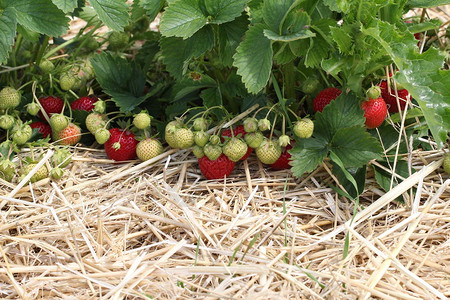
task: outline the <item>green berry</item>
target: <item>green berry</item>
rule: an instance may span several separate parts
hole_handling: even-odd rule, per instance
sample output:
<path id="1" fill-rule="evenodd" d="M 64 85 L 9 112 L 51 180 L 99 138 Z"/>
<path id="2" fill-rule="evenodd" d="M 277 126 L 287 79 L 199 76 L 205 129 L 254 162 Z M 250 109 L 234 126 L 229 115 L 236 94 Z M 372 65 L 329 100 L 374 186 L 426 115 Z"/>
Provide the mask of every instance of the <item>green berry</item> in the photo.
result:
<path id="1" fill-rule="evenodd" d="M 208 121 L 206 119 L 202 118 L 196 118 L 193 123 L 193 129 L 196 131 L 206 131 L 208 129 L 209 125 Z"/>
<path id="2" fill-rule="evenodd" d="M 303 118 L 295 123 L 293 128 L 294 134 L 300 138 L 309 138 L 312 136 L 314 129 L 314 125 L 313 121 L 308 118 Z"/>
<path id="3" fill-rule="evenodd" d="M 177 120 L 176 120 L 168 123 L 165 128 L 165 139 L 169 146 L 173 148 L 179 148 L 177 142 L 177 141 L 175 138 L 175 133 L 177 129 L 181 126 L 181 122 Z"/>
<path id="4" fill-rule="evenodd" d="M 64 174 L 64 169 L 57 167 L 52 169 L 51 169 L 50 173 L 50 177 L 56 180 L 59 180 Z"/>
<path id="5" fill-rule="evenodd" d="M 45 74 L 47 74 L 54 70 L 55 66 L 54 65 L 51 61 L 47 60 L 42 60 L 39 65 L 40 70 Z"/>
<path id="6" fill-rule="evenodd" d="M 142 112 L 136 115 L 135 116 L 133 120 L 133 124 L 136 128 L 140 129 L 144 129 L 149 127 L 151 123 L 151 118 L 148 113 L 144 112 Z"/>
<path id="7" fill-rule="evenodd" d="M 15 89 L 11 87 L 4 87 L 0 92 L 0 109 L 11 109 L 16 107 L 20 104 L 21 96 L 19 92 Z"/>
<path id="8" fill-rule="evenodd" d="M 194 140 L 195 144 L 201 147 L 203 147 L 208 143 L 210 136 L 207 132 L 203 131 L 198 131 L 194 133 Z"/>
<path id="9" fill-rule="evenodd" d="M 314 77 L 309 77 L 302 83 L 301 87 L 301 91 L 306 94 L 312 94 L 318 90 L 321 86 L 320 82 L 317 77 L 316 77 L 312 76 Z"/>
<path id="10" fill-rule="evenodd" d="M 276 162 L 281 155 L 282 151 L 282 150 L 277 140 L 271 140 L 265 139 L 261 144 L 255 151 L 258 158 L 262 163 L 267 164 L 272 164 Z"/>
<path id="11" fill-rule="evenodd" d="M 38 104 L 34 102 L 33 102 L 27 105 L 27 111 L 30 115 L 35 116 L 39 113 L 40 108 Z"/>
<path id="12" fill-rule="evenodd" d="M 271 126 L 271 125 L 270 121 L 266 118 L 264 119 L 260 119 L 258 122 L 258 127 L 261 132 L 263 132 L 269 130 L 270 130 Z"/>
<path id="13" fill-rule="evenodd" d="M 19 130 L 15 131 L 12 135 L 13 142 L 17 144 L 18 145 L 22 145 L 24 144 L 31 138 L 32 134 L 32 128 L 28 125 L 23 125 Z"/>
<path id="14" fill-rule="evenodd" d="M 244 139 L 250 148 L 255 148 L 255 149 L 259 147 L 264 140 L 264 135 L 259 131 L 254 131 L 256 132 L 247 133 Z"/>
<path id="15" fill-rule="evenodd" d="M 52 157 L 52 163 L 55 168 L 63 168 L 67 166 L 71 161 L 72 154 L 71 153 L 67 148 L 60 148 L 58 149 L 57 149 Z"/>
<path id="16" fill-rule="evenodd" d="M 220 157 L 220 156 L 222 153 L 222 147 L 217 144 L 207 143 L 203 149 L 205 156 L 207 156 L 209 160 L 213 161 Z"/>
<path id="17" fill-rule="evenodd" d="M 368 98 L 373 99 L 378 99 L 381 95 L 381 87 L 379 86 L 372 86 L 372 87 L 368 89 L 367 94 Z"/>
<path id="18" fill-rule="evenodd" d="M 445 156 L 443 164 L 444 171 L 448 174 L 450 174 L 450 153 L 446 153 L 448 154 L 445 154 Z"/>
<path id="19" fill-rule="evenodd" d="M 258 120 L 255 118 L 248 118 L 243 121 L 244 130 L 248 133 L 254 132 L 258 130 Z"/>
<path id="20" fill-rule="evenodd" d="M 85 122 L 86 127 L 92 134 L 96 134 L 95 133 L 98 129 L 105 128 L 106 124 L 106 121 L 104 116 L 98 113 L 96 113 L 94 112 L 87 115 Z"/>
<path id="21" fill-rule="evenodd" d="M 67 127 L 69 123 L 69 121 L 68 117 L 62 114 L 58 114 L 54 113 L 56 114 L 52 114 L 50 118 L 50 125 L 54 131 L 60 131 Z"/>
<path id="22" fill-rule="evenodd" d="M 48 178 L 48 172 L 47 168 L 44 163 L 44 165 L 40 167 L 36 173 L 30 178 L 30 181 L 33 183 L 39 181 L 43 179 Z M 32 163 L 25 166 L 22 174 L 26 176 L 27 174 L 31 172 L 31 170 L 38 164 L 34 163 Z"/>
<path id="23" fill-rule="evenodd" d="M 113 51 L 117 51 L 127 47 L 129 40 L 129 34 L 128 34 L 124 32 L 115 32 L 117 31 L 110 33 L 109 40 L 108 38 L 109 44 L 108 49 L 112 50 Z"/>
<path id="24" fill-rule="evenodd" d="M 279 137 L 278 142 L 281 147 L 285 147 L 290 144 L 291 139 L 290 138 L 290 137 L 286 135 L 283 135 Z"/>
<path id="25" fill-rule="evenodd" d="M 16 166 L 13 162 L 7 159 L 4 159 L 0 161 L 0 178 L 9 182 L 12 180 L 15 174 Z"/>
<path id="26" fill-rule="evenodd" d="M 219 144 L 221 140 L 219 136 L 217 135 L 211 135 L 209 139 L 209 142 L 214 145 L 218 145 Z"/>
<path id="27" fill-rule="evenodd" d="M 68 73 L 64 73 L 66 74 L 61 75 L 60 80 L 60 86 L 62 90 L 67 91 L 71 90 L 75 85 L 77 82 L 77 78 L 73 75 Z"/>
<path id="28" fill-rule="evenodd" d="M 9 115 L 3 115 L 1 116 L 0 117 L 0 128 L 7 130 L 11 129 L 13 126 L 15 122 L 15 118 Z"/>
<path id="29" fill-rule="evenodd" d="M 204 155 L 203 147 L 202 147 L 198 145 L 194 145 L 192 149 L 193 154 L 198 158 L 202 158 L 205 154 Z"/>
<path id="30" fill-rule="evenodd" d="M 189 129 L 185 128 L 180 128 L 175 131 L 175 136 L 176 142 L 179 148 L 184 149 L 186 149 L 193 146 L 194 144 L 194 136 L 193 132 Z"/>
<path id="31" fill-rule="evenodd" d="M 110 133 L 106 128 L 101 128 L 97 130 L 94 135 L 96 140 L 98 144 L 105 144 L 109 139 L 111 134 Z"/>
<path id="32" fill-rule="evenodd" d="M 93 37 L 92 36 L 88 38 L 87 39 L 84 45 L 85 45 L 86 49 L 92 51 L 97 50 L 99 48 L 99 44 L 97 40 Z"/>
<path id="33" fill-rule="evenodd" d="M 247 152 L 248 148 L 248 146 L 241 138 L 233 137 L 229 139 L 223 147 L 223 152 L 231 161 L 235 162 L 239 161 L 242 157 L 244 157 Z"/>
<path id="34" fill-rule="evenodd" d="M 106 111 L 106 102 L 102 100 L 98 100 L 98 101 L 94 103 L 94 112 L 96 112 L 102 114 Z"/>
<path id="35" fill-rule="evenodd" d="M 146 161 L 155 157 L 163 153 L 163 147 L 160 141 L 154 138 L 149 138 L 141 141 L 137 144 L 136 149 L 136 153 L 138 158 L 143 161 Z"/>

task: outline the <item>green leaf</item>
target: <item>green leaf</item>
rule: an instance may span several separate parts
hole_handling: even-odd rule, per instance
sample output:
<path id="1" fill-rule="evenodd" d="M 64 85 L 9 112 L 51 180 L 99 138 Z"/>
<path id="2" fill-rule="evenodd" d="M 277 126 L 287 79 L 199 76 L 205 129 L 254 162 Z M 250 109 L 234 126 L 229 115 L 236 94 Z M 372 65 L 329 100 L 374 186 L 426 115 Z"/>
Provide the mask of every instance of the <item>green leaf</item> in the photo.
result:
<path id="1" fill-rule="evenodd" d="M 444 62 L 444 57 L 436 48 L 431 48 L 421 54 L 417 52 L 417 42 L 411 33 L 400 34 L 394 25 L 385 22 L 379 21 L 376 27 L 362 28 L 362 32 L 371 36 L 378 41 L 390 56 L 399 69 L 394 78 L 407 89 L 412 96 L 419 104 L 423 112 L 425 118 L 434 138 L 439 147 L 443 146 L 447 139 L 447 135 L 450 130 L 450 70 L 442 70 Z"/>
<path id="2" fill-rule="evenodd" d="M 435 7 L 437 6 L 450 4 L 450 1 L 448 0 L 409 0 L 408 5 L 412 7 L 420 8 L 424 8 Z"/>
<path id="3" fill-rule="evenodd" d="M 294 41 L 299 39 L 303 39 L 316 36 L 314 35 L 316 34 L 310 31 L 311 30 L 306 30 L 288 35 L 280 35 L 270 30 L 266 29 L 264 31 L 264 35 L 271 40 L 276 41 L 280 41 L 287 42 Z"/>
<path id="4" fill-rule="evenodd" d="M 218 26 L 218 33 L 219 51 L 221 58 L 222 63 L 226 66 L 231 67 L 233 62 L 233 56 L 239 44 L 242 40 L 245 33 L 247 31 L 249 22 L 246 14 L 241 14 L 243 15 L 230 22 L 225 23 Z"/>
<path id="5" fill-rule="evenodd" d="M 14 44 L 14 40 L 16 32 L 17 22 L 15 13 L 12 8 L 6 8 L 2 13 L 0 17 L 0 65 L 7 61 L 9 51 L 12 49 L 12 45 Z"/>
<path id="6" fill-rule="evenodd" d="M 223 94 L 230 98 L 234 98 L 236 97 L 240 98 L 247 97 L 248 93 L 246 89 L 244 84 L 242 82 L 241 77 L 236 74 L 235 70 L 233 70 L 227 77 L 225 82 L 220 84 L 220 87 Z"/>
<path id="7" fill-rule="evenodd" d="M 339 157 L 343 163 L 345 167 L 361 167 L 371 160 L 381 158 L 381 154 L 383 150 L 378 140 L 370 135 L 365 129 L 365 128 L 358 125 L 351 127 L 338 129 L 332 139 L 331 144 L 331 151 Z"/>
<path id="8" fill-rule="evenodd" d="M 331 27 L 330 29 L 332 38 L 336 43 L 338 46 L 340 52 L 342 53 L 349 54 L 353 44 L 353 41 L 350 35 L 343 29 L 339 27 Z"/>
<path id="9" fill-rule="evenodd" d="M 335 175 L 339 182 L 345 189 L 352 198 L 356 198 L 364 191 L 366 175 L 367 166 L 365 165 L 360 168 L 343 168 L 343 165 L 337 162 L 339 158 L 332 152 L 330 152 L 330 156 L 332 165 L 332 171 L 334 175 Z M 357 189 L 354 188 L 356 184 Z"/>
<path id="10" fill-rule="evenodd" d="M 331 40 L 328 40 L 330 35 L 330 26 L 334 26 L 337 22 L 335 20 L 327 19 L 321 19 L 315 22 L 314 22 L 312 28 L 311 26 L 312 31 L 316 33 L 316 37 L 310 40 L 309 48 L 306 55 L 305 62 L 305 66 L 312 68 L 319 67 L 323 59 L 327 58 L 329 52 L 332 48 L 331 44 Z"/>
<path id="11" fill-rule="evenodd" d="M 222 105 L 222 97 L 221 92 L 219 87 L 215 87 L 211 88 L 208 88 L 202 91 L 200 96 L 203 100 L 203 105 L 207 107 L 210 107 Z"/>
<path id="12" fill-rule="evenodd" d="M 72 12 L 78 5 L 77 0 L 52 0 L 53 3 L 61 10 L 66 13 Z"/>
<path id="13" fill-rule="evenodd" d="M 263 35 L 264 25 L 258 24 L 250 27 L 246 34 L 243 42 L 238 47 L 234 56 L 234 66 L 238 69 L 237 74 L 241 76 L 244 83 L 247 89 L 250 93 L 256 93 L 263 89 L 267 83 L 269 79 L 272 66 L 272 60 L 273 52 L 270 40 Z"/>
<path id="14" fill-rule="evenodd" d="M 165 1 L 163 0 L 140 0 L 139 5 L 145 9 L 146 11 L 147 16 L 149 16 L 151 22 L 152 21 L 153 21 L 164 5 Z"/>
<path id="15" fill-rule="evenodd" d="M 182 99 L 189 94 L 204 88 L 214 87 L 218 86 L 217 85 L 216 81 L 209 76 L 204 74 L 203 73 L 199 80 L 194 80 L 189 77 L 184 77 L 176 83 L 173 89 L 172 93 L 174 102 Z"/>
<path id="16" fill-rule="evenodd" d="M 98 81 L 105 93 L 111 96 L 113 101 L 119 106 L 122 112 L 130 112 L 142 102 L 150 96 L 148 95 L 144 95 L 145 83 L 145 75 L 144 73 L 135 62 L 130 62 L 116 55 L 106 52 L 96 55 L 90 59 L 95 72 L 97 81 Z"/>
<path id="17" fill-rule="evenodd" d="M 80 18 L 87 22 L 87 26 L 95 26 L 100 23 L 101 23 L 100 19 L 99 19 L 97 14 L 93 8 L 92 7 L 84 6 L 80 12 L 79 15 Z"/>
<path id="18" fill-rule="evenodd" d="M 269 29 L 275 33 L 282 34 L 282 25 L 286 15 L 289 11 L 291 7 L 295 0 L 265 0 L 263 7 L 263 18 Z"/>
<path id="19" fill-rule="evenodd" d="M 287 63 L 290 62 L 296 58 L 296 56 L 292 53 L 291 48 L 290 48 L 288 43 L 282 43 L 279 45 L 281 43 L 279 43 L 275 44 L 274 49 L 275 53 L 274 58 L 276 60 L 277 64 L 282 65 Z M 275 48 L 278 44 L 279 46 L 279 49 Z"/>
<path id="20" fill-rule="evenodd" d="M 178 1 L 171 3 L 165 11 L 161 18 L 160 26 L 160 30 L 163 36 L 170 37 L 174 36 L 175 37 L 189 38 L 200 29 L 207 24 L 207 17 L 200 6 L 199 1 L 195 0 L 178 0 Z"/>
<path id="21" fill-rule="evenodd" d="M 39 33 L 28 29 L 19 24 L 18 24 L 17 28 L 17 32 L 21 34 L 24 38 L 25 39 L 33 43 L 37 43 L 39 41 L 40 35 Z"/>
<path id="22" fill-rule="evenodd" d="M 240 16 L 244 9 L 248 0 L 204 0 L 206 9 L 210 16 L 209 23 L 220 24 L 228 22 L 233 21 L 236 17 Z"/>
<path id="23" fill-rule="evenodd" d="M 3 0 L 4 4 L 8 7 L 14 8 L 17 18 L 18 23 L 31 30 L 50 36 L 58 36 L 64 33 L 68 30 L 68 23 L 69 19 L 65 17 L 65 14 L 60 10 L 49 0 L 36 0 L 32 1 L 24 0 Z"/>
<path id="24" fill-rule="evenodd" d="M 129 7 L 125 1 L 109 0 L 90 0 L 90 3 L 94 9 L 97 13 L 99 18 L 103 21 L 103 23 L 111 29 L 117 31 L 122 31 L 125 26 L 128 25 L 129 11 Z"/>
<path id="25" fill-rule="evenodd" d="M 251 24 L 255 24 L 262 23 L 264 22 L 263 17 L 263 8 L 264 0 L 250 0 L 248 3 L 248 12 L 251 20 Z"/>
<path id="26" fill-rule="evenodd" d="M 382 168 L 377 166 L 373 166 L 376 181 L 385 192 L 389 192 L 391 189 L 391 183 L 392 173 L 388 172 Z M 395 173 L 399 175 L 404 178 L 408 178 L 410 176 L 409 169 L 407 161 L 403 160 L 398 160 L 395 170 Z M 385 161 L 378 161 L 381 165 L 390 170 L 394 167 L 392 163 L 389 164 Z M 394 177 L 392 188 L 396 186 L 402 182 L 400 178 Z M 411 173 L 415 173 L 414 168 L 411 168 Z M 397 200 L 401 200 L 401 195 Z"/>
<path id="27" fill-rule="evenodd" d="M 163 57 L 168 70 L 171 74 L 173 76 L 178 79 L 182 77 L 186 73 L 190 59 L 193 58 L 197 58 L 207 51 L 211 50 L 214 45 L 214 35 L 212 30 L 209 26 L 203 28 L 196 33 L 189 39 L 175 38 L 177 37 L 162 38 L 160 41 Z"/>
<path id="28" fill-rule="evenodd" d="M 442 23 L 441 21 L 436 19 L 431 19 L 433 20 L 425 21 L 420 23 L 414 24 L 406 24 L 408 29 L 411 33 L 418 33 L 423 32 L 429 30 L 436 30 L 440 27 Z"/>
<path id="29" fill-rule="evenodd" d="M 310 172 L 314 170 L 323 160 L 328 154 L 328 150 L 327 141 L 323 139 L 315 138 L 308 139 L 303 139 L 300 143 L 296 143 L 295 147 L 290 150 L 291 158 L 292 171 L 294 176 L 298 177 L 302 176 L 306 172 Z"/>
<path id="30" fill-rule="evenodd" d="M 315 124 L 314 135 L 323 137 L 329 140 L 335 135 L 338 130 L 350 127 L 358 126 L 363 127 L 365 122 L 364 112 L 360 107 L 358 98 L 352 94 L 344 95 L 346 94 L 342 94 L 327 105 L 322 112 L 317 112 L 315 116 Z"/>

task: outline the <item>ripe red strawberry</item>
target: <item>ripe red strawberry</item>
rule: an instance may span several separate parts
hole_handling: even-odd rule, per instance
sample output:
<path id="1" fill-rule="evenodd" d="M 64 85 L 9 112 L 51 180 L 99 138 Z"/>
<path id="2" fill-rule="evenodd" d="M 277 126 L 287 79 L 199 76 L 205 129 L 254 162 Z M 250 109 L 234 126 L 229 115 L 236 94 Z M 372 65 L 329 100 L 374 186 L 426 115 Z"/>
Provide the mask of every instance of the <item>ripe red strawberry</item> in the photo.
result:
<path id="1" fill-rule="evenodd" d="M 294 146 L 290 145 L 287 145 L 284 149 L 281 155 L 276 162 L 270 165 L 271 168 L 278 170 L 286 169 L 290 169 L 291 167 L 291 165 L 289 164 L 291 156 L 288 151 Z"/>
<path id="2" fill-rule="evenodd" d="M 234 169 L 235 163 L 229 159 L 226 155 L 222 154 L 220 157 L 213 161 L 209 160 L 207 156 L 203 156 L 203 157 L 198 159 L 200 169 L 203 175 L 208 179 L 220 179 L 226 176 L 228 177 Z"/>
<path id="3" fill-rule="evenodd" d="M 64 103 L 62 99 L 58 97 L 50 96 L 46 96 L 48 97 L 42 97 L 38 100 L 49 117 L 54 113 L 62 113 L 63 107 L 64 107 Z M 39 115 L 42 120 L 46 120 L 45 119 L 43 115 L 42 112 L 39 112 Z"/>
<path id="4" fill-rule="evenodd" d="M 40 121 L 38 121 L 30 124 L 30 127 L 34 129 L 35 128 L 37 128 L 39 132 L 44 138 L 49 137 L 51 138 L 52 137 L 51 132 L 52 134 L 52 130 L 50 126 L 50 125 Z"/>
<path id="5" fill-rule="evenodd" d="M 116 161 L 122 161 L 134 159 L 136 156 L 136 147 L 138 142 L 135 138 L 134 134 L 129 131 L 124 130 L 117 128 L 113 128 L 109 130 L 110 134 L 110 138 L 108 140 L 104 145 L 105 151 L 108 157 Z"/>
<path id="6" fill-rule="evenodd" d="M 98 97 L 97 97 L 94 95 L 90 95 L 88 96 L 82 97 L 78 99 L 71 103 L 71 109 L 74 110 L 78 110 L 91 111 L 95 108 L 94 104 L 98 101 Z"/>
<path id="7" fill-rule="evenodd" d="M 245 130 L 243 125 L 239 125 L 233 129 L 234 136 L 244 138 L 247 133 Z M 231 137 L 231 129 L 229 128 L 225 130 L 224 130 L 221 135 L 222 136 L 221 139 L 222 143 L 226 140 L 222 137 Z M 248 147 L 246 154 L 239 160 L 243 161 L 248 158 L 253 151 L 253 148 Z"/>
<path id="8" fill-rule="evenodd" d="M 392 88 L 391 87 L 391 92 L 390 94 L 387 85 L 387 81 L 383 80 L 379 85 L 381 88 L 381 96 L 384 100 L 387 106 L 390 113 L 396 113 L 399 111 L 394 89 Z M 409 99 L 409 92 L 405 89 L 399 89 L 401 90 L 397 90 L 397 92 L 399 99 L 400 108 L 402 111 L 405 109 L 407 102 Z"/>
<path id="9" fill-rule="evenodd" d="M 365 101 L 361 103 L 361 107 L 364 111 L 364 116 L 366 119 L 365 124 L 367 128 L 372 129 L 380 126 L 383 122 L 387 115 L 387 107 L 385 102 L 382 97 L 375 99 L 370 99 Z"/>
<path id="10" fill-rule="evenodd" d="M 342 92 L 340 89 L 334 87 L 330 87 L 323 90 L 314 98 L 313 103 L 313 108 L 315 112 L 320 111 L 318 112 L 322 112 L 325 106 L 329 104 L 332 100 L 336 99 Z"/>
<path id="11" fill-rule="evenodd" d="M 69 123 L 69 125 L 62 130 L 60 131 L 52 131 L 52 134 L 54 139 L 58 144 L 63 145 L 67 145 L 71 146 L 74 145 L 80 141 L 81 137 L 81 128 L 73 123 Z"/>

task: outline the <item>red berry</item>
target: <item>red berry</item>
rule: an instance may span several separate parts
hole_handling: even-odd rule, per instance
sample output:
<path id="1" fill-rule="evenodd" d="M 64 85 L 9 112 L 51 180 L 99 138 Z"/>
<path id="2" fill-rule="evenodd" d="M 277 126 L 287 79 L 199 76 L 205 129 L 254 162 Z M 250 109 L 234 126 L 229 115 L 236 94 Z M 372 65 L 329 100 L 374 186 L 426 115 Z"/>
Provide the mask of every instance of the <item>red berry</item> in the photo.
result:
<path id="1" fill-rule="evenodd" d="M 244 138 L 247 133 L 244 129 L 244 127 L 243 125 L 239 125 L 233 129 L 234 136 Z M 231 137 L 231 129 L 229 128 L 222 132 L 222 139 L 221 137 L 222 144 L 225 140 L 223 137 Z M 248 147 L 247 152 L 240 160 L 243 161 L 248 158 L 253 151 L 253 148 Z"/>
<path id="2" fill-rule="evenodd" d="M 52 96 L 49 96 L 45 97 L 40 97 L 39 101 L 49 118 L 52 114 L 57 113 L 62 113 L 64 105 L 64 103 L 62 99 L 58 97 Z M 42 112 L 39 112 L 39 115 L 42 120 L 46 120 L 45 119 L 43 115 Z"/>
<path id="3" fill-rule="evenodd" d="M 93 105 L 98 101 L 98 97 L 95 96 L 95 95 L 92 95 L 88 96 L 82 97 L 78 99 L 71 103 L 71 109 L 74 110 L 78 110 L 91 111 L 93 110 L 95 106 Z"/>
<path id="4" fill-rule="evenodd" d="M 130 160 L 136 158 L 136 147 L 138 142 L 135 138 L 134 134 L 129 131 L 127 131 L 117 128 L 113 128 L 109 130 L 110 134 L 110 138 L 108 140 L 104 145 L 105 150 L 107 157 L 116 161 L 121 161 Z"/>
<path id="5" fill-rule="evenodd" d="M 381 88 L 381 96 L 384 100 L 387 106 L 390 113 L 396 113 L 399 111 L 394 89 L 392 87 L 390 94 L 387 85 L 387 81 L 382 81 L 379 85 Z M 397 94 L 399 98 L 400 109 L 403 111 L 405 109 L 407 102 L 410 97 L 409 96 L 409 92 L 405 89 L 400 89 L 402 90 L 397 90 Z"/>
<path id="6" fill-rule="evenodd" d="M 49 137 L 51 138 L 52 136 L 52 131 L 51 126 L 43 122 L 38 121 L 30 124 L 30 127 L 34 129 L 35 128 L 37 128 L 39 132 L 44 138 Z"/>
<path id="7" fill-rule="evenodd" d="M 387 107 L 385 102 L 382 97 L 375 99 L 370 99 L 365 101 L 361 103 L 361 107 L 364 111 L 364 117 L 366 118 L 365 125 L 370 129 L 378 127 L 382 124 L 387 115 Z"/>
<path id="8" fill-rule="evenodd" d="M 287 145 L 281 155 L 279 159 L 274 163 L 270 165 L 270 167 L 277 170 L 290 169 L 291 167 L 291 165 L 289 164 L 291 156 L 289 152 L 288 151 L 294 146 L 290 145 Z"/>
<path id="9" fill-rule="evenodd" d="M 342 92 L 340 89 L 334 87 L 330 87 L 323 90 L 314 98 L 313 103 L 313 108 L 315 112 L 320 111 L 318 112 L 322 112 L 325 106 L 329 104 L 332 100 L 336 99 Z"/>
<path id="10" fill-rule="evenodd" d="M 213 161 L 209 160 L 207 156 L 203 156 L 202 158 L 198 159 L 200 169 L 203 175 L 208 179 L 220 179 L 226 176 L 228 177 L 234 169 L 235 163 L 229 159 L 226 155 L 222 154 L 221 153 L 220 157 Z"/>

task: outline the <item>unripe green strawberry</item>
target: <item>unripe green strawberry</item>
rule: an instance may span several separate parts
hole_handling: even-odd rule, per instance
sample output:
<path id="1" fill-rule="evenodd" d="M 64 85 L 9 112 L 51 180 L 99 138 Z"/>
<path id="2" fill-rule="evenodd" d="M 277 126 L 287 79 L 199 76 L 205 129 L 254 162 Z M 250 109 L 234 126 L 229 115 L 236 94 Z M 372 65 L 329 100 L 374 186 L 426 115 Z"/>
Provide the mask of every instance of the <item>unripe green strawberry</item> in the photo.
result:
<path id="1" fill-rule="evenodd" d="M 27 105 L 27 111 L 30 115 L 35 116 L 39 113 L 40 109 L 39 105 L 37 103 L 33 102 Z"/>
<path id="2" fill-rule="evenodd" d="M 258 127 L 261 132 L 263 132 L 269 130 L 270 130 L 271 126 L 271 125 L 270 121 L 266 118 L 264 119 L 260 119 L 258 122 Z"/>
<path id="3" fill-rule="evenodd" d="M 283 135 L 279 137 L 278 142 L 281 147 L 285 147 L 290 144 L 291 139 L 290 137 L 286 135 Z"/>
<path id="4" fill-rule="evenodd" d="M 320 82 L 317 77 L 316 77 L 312 76 L 314 77 L 309 77 L 302 83 L 301 87 L 301 91 L 306 94 L 312 94 L 318 90 L 321 86 Z"/>
<path id="5" fill-rule="evenodd" d="M 85 84 L 85 83 L 84 79 L 83 79 L 78 76 L 74 76 L 75 80 L 75 81 L 72 87 L 72 90 L 80 90 Z"/>
<path id="6" fill-rule="evenodd" d="M 221 140 L 219 136 L 217 135 L 211 135 L 209 139 L 209 142 L 214 145 L 215 145 L 219 144 Z"/>
<path id="7" fill-rule="evenodd" d="M 4 115 L 0 116 L 0 128 L 7 130 L 11 129 L 13 126 L 15 121 L 14 117 L 13 117 L 9 115 Z"/>
<path id="8" fill-rule="evenodd" d="M 244 130 L 248 133 L 254 132 L 258 130 L 258 121 L 256 118 L 250 117 L 252 118 L 246 118 L 243 122 Z"/>
<path id="9" fill-rule="evenodd" d="M 64 169 L 57 167 L 50 170 L 50 177 L 56 180 L 59 180 L 64 174 Z"/>
<path id="10" fill-rule="evenodd" d="M 44 163 L 44 165 L 40 167 L 36 173 L 30 178 L 30 181 L 33 183 L 39 181 L 43 179 L 48 178 L 48 172 L 47 168 Z M 23 170 L 22 174 L 26 176 L 27 174 L 31 172 L 31 170 L 38 164 L 36 163 L 33 163 L 26 165 Z"/>
<path id="11" fill-rule="evenodd" d="M 448 154 L 445 154 L 443 165 L 444 171 L 448 174 L 450 174 L 450 153 L 446 153 Z"/>
<path id="12" fill-rule="evenodd" d="M 24 59 L 29 59 L 33 56 L 32 55 L 31 51 L 27 50 L 23 50 L 25 51 L 22 51 L 22 55 Z"/>
<path id="13" fill-rule="evenodd" d="M 104 128 L 101 128 L 97 130 L 94 135 L 96 140 L 98 144 L 104 144 L 108 141 L 110 137 L 110 133 L 108 129 Z"/>
<path id="14" fill-rule="evenodd" d="M 129 34 L 128 34 L 124 32 L 115 32 L 117 31 L 110 33 L 109 40 L 108 38 L 109 44 L 108 49 L 112 50 L 113 51 L 117 51 L 127 47 L 129 40 Z"/>
<path id="15" fill-rule="evenodd" d="M 58 149 L 57 149 L 52 157 L 52 163 L 55 168 L 63 168 L 67 166 L 71 161 L 72 154 L 71 153 L 67 148 L 60 148 Z"/>
<path id="16" fill-rule="evenodd" d="M 218 158 L 219 158 L 222 153 L 222 147 L 216 144 L 207 143 L 203 149 L 204 154 L 208 157 L 208 159 L 212 161 L 217 159 Z"/>
<path id="17" fill-rule="evenodd" d="M 4 87 L 0 92 L 0 109 L 11 109 L 16 107 L 20 104 L 21 96 L 19 92 L 13 88 L 11 87 Z"/>
<path id="18" fill-rule="evenodd" d="M 23 125 L 19 130 L 15 131 L 12 135 L 13 142 L 17 144 L 18 145 L 22 145 L 26 143 L 31 137 L 32 133 L 32 128 L 28 125 Z"/>
<path id="19" fill-rule="evenodd" d="M 9 182 L 12 180 L 15 174 L 16 165 L 11 161 L 8 159 L 4 159 L 0 161 L 0 178 Z"/>
<path id="20" fill-rule="evenodd" d="M 271 140 L 265 139 L 261 144 L 255 151 L 258 158 L 262 163 L 267 164 L 272 164 L 276 162 L 281 155 L 282 151 L 282 150 L 277 140 Z"/>
<path id="21" fill-rule="evenodd" d="M 104 128 L 106 124 L 106 121 L 104 116 L 100 114 L 96 113 L 89 113 L 91 114 L 87 115 L 85 122 L 86 127 L 93 135 L 99 129 Z"/>
<path id="22" fill-rule="evenodd" d="M 101 100 L 98 100 L 98 101 L 94 103 L 94 107 L 93 111 L 99 113 L 99 114 L 103 114 L 106 110 L 106 105 L 105 101 Z"/>
<path id="23" fill-rule="evenodd" d="M 233 137 L 229 139 L 223 147 L 223 153 L 232 161 L 236 162 L 240 160 L 247 153 L 248 147 L 246 143 L 241 138 Z"/>
<path id="24" fill-rule="evenodd" d="M 313 121 L 308 118 L 303 118 L 295 123 L 294 126 L 293 130 L 294 134 L 300 138 L 309 138 L 312 136 L 314 129 L 314 125 Z"/>
<path id="25" fill-rule="evenodd" d="M 203 147 L 208 143 L 210 136 L 207 132 L 203 131 L 196 131 L 194 134 L 194 140 L 195 144 L 201 147 Z"/>
<path id="26" fill-rule="evenodd" d="M 77 80 L 75 76 L 71 74 L 67 73 L 60 75 L 60 86 L 62 90 L 67 91 L 71 90 L 74 86 L 75 85 Z"/>
<path id="27" fill-rule="evenodd" d="M 51 61 L 47 60 L 42 60 L 39 65 L 40 70 L 45 74 L 47 74 L 54 70 L 55 66 L 54 65 Z"/>
<path id="28" fill-rule="evenodd" d="M 381 87 L 379 86 L 370 86 L 372 87 L 367 90 L 367 94 L 368 98 L 373 99 L 378 99 L 381 95 Z"/>
<path id="29" fill-rule="evenodd" d="M 143 161 L 146 161 L 155 157 L 163 153 L 163 147 L 161 143 L 158 139 L 152 138 L 148 138 L 139 142 L 136 147 L 136 153 L 138 158 Z"/>
<path id="30" fill-rule="evenodd" d="M 202 118 L 196 118 L 193 123 L 193 129 L 196 131 L 206 131 L 208 129 L 209 125 L 208 121 L 206 119 Z"/>
<path id="31" fill-rule="evenodd" d="M 169 146 L 173 148 L 179 148 L 177 142 L 177 141 L 175 138 L 175 133 L 177 129 L 181 126 L 181 122 L 177 120 L 176 120 L 168 123 L 165 128 L 165 139 Z"/>
<path id="32" fill-rule="evenodd" d="M 87 50 L 93 51 L 98 49 L 99 48 L 99 44 L 97 40 L 93 37 L 91 35 L 86 41 L 84 45 L 85 46 Z"/>
<path id="33" fill-rule="evenodd" d="M 256 131 L 254 132 L 248 133 L 244 138 L 249 147 L 254 148 L 258 148 L 264 140 L 264 136 L 260 131 Z"/>
<path id="34" fill-rule="evenodd" d="M 64 128 L 68 126 L 69 122 L 69 121 L 68 117 L 62 114 L 52 114 L 50 118 L 50 125 L 52 128 L 52 130 L 59 131 L 63 130 Z"/>
<path id="35" fill-rule="evenodd" d="M 151 118 L 148 113 L 144 112 L 140 112 L 140 113 L 134 116 L 133 123 L 134 126 L 139 129 L 144 129 L 149 127 L 151 123 Z"/>
<path id="36" fill-rule="evenodd" d="M 198 158 L 202 158 L 205 154 L 204 155 L 203 147 L 202 147 L 198 145 L 195 145 L 192 147 L 192 151 L 194 155 Z"/>
<path id="37" fill-rule="evenodd" d="M 176 143 L 179 147 L 177 148 L 186 149 L 193 146 L 194 144 L 194 136 L 193 132 L 189 129 L 185 128 L 180 128 L 175 131 L 175 137 Z"/>

